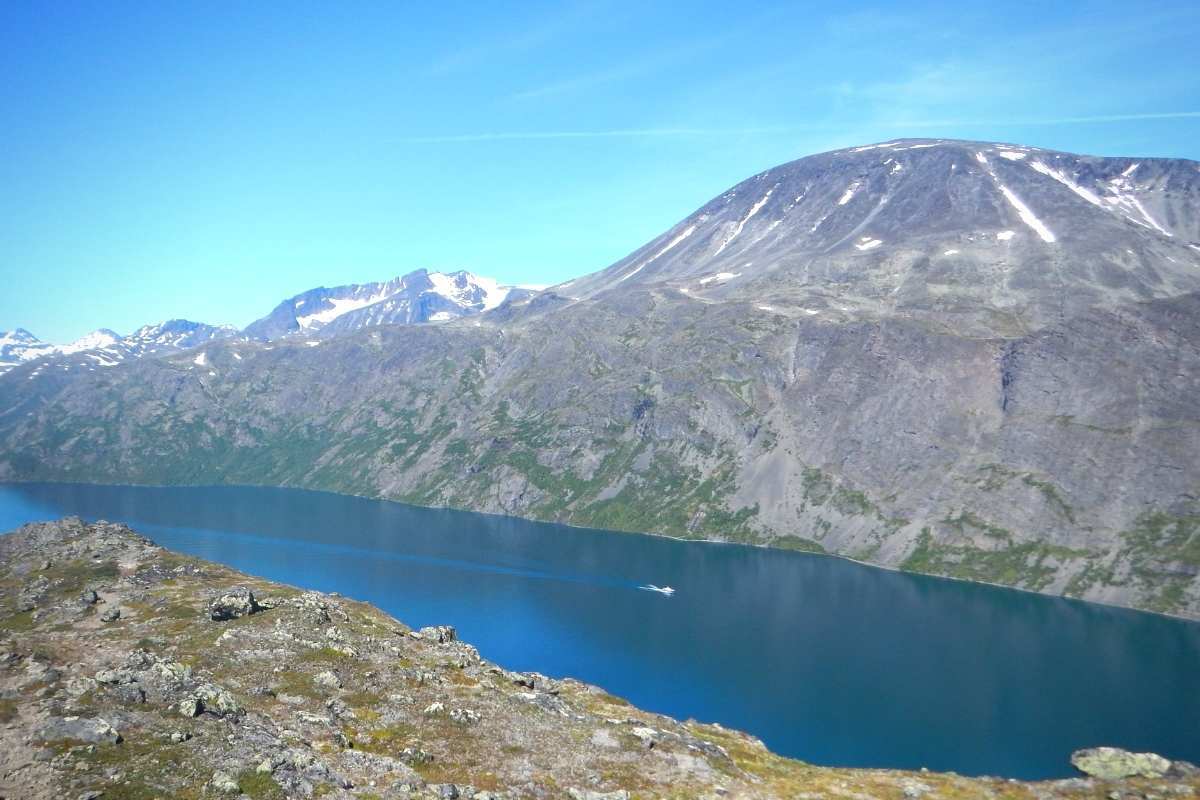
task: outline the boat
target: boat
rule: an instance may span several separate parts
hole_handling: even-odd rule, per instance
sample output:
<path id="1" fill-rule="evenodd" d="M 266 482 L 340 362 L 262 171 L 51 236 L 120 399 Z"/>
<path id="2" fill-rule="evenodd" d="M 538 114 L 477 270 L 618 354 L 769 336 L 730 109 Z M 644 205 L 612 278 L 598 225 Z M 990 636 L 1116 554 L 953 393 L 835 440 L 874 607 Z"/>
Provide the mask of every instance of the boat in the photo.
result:
<path id="1" fill-rule="evenodd" d="M 669 596 L 673 595 L 675 591 L 672 587 L 668 586 L 659 587 L 659 586 L 653 584 L 649 584 L 638 587 L 641 589 L 660 593 Z"/>

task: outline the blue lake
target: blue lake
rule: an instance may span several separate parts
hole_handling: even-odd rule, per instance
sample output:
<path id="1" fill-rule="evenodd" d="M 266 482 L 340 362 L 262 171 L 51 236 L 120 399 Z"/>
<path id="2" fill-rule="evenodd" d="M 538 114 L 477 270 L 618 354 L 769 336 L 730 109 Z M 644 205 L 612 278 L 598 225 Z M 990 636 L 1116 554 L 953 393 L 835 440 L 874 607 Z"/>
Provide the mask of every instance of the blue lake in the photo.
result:
<path id="1" fill-rule="evenodd" d="M 748 730 L 778 752 L 820 764 L 933 769 L 1028 778 L 1070 775 L 1069 754 L 1079 747 L 1109 744 L 1200 762 L 1200 624 L 990 587 L 873 569 L 830 557 L 598 531 L 297 490 L 240 487 L 166 488 L 54 484 L 0 485 L 0 530 L 69 514 L 125 522 L 167 547 L 276 580 L 371 601 L 411 625 L 451 624 L 486 657 L 510 668 L 594 682 L 644 708 Z M 638 588 L 649 583 L 676 587 L 671 597 Z"/>

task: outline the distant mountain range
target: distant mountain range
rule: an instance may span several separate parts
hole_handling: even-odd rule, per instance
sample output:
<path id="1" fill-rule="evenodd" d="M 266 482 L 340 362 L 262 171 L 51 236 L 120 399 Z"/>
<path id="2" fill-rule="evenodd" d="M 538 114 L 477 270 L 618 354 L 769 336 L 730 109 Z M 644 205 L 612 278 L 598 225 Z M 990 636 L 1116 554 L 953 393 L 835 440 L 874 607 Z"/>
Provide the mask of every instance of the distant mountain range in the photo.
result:
<path id="1" fill-rule="evenodd" d="M 113 366 L 127 359 L 187 349 L 218 339 L 236 335 L 237 330 L 229 326 L 214 326 L 183 320 L 171 320 L 161 323 L 144 326 L 128 336 L 123 337 L 109 329 L 99 329 L 67 345 L 54 345 L 43 342 L 22 328 L 0 334 L 0 373 L 26 362 L 41 359 L 50 359 L 65 370 L 75 366 L 90 369 Z"/>
<path id="2" fill-rule="evenodd" d="M 217 339 L 239 337 L 268 341 L 291 335 L 327 336 L 378 324 L 407 324 L 444 321 L 489 310 L 508 300 L 530 296 L 537 287 L 502 286 L 492 279 L 479 277 L 465 271 L 449 273 L 431 272 L 422 269 L 383 283 L 352 284 L 333 288 L 316 288 L 282 302 L 274 311 L 240 331 L 229 325 L 216 326 L 184 320 L 173 320 L 143 327 L 126 337 L 104 327 L 64 346 L 45 343 L 23 328 L 0 333 L 0 375 L 24 362 L 51 357 L 55 364 L 46 367 L 62 369 L 108 367 L 129 359 L 190 349 Z M 64 358 L 86 353 L 83 357 Z"/>
<path id="3" fill-rule="evenodd" d="M 299 486 L 602 527 L 829 552 L 887 566 L 1200 617 L 1200 164 L 1187 160 L 1082 156 L 1016 145 L 944 140 L 900 140 L 812 156 L 762 172 L 733 187 L 612 267 L 533 294 L 458 286 L 431 297 L 420 279 L 318 291 L 290 299 L 239 336 L 210 341 L 196 353 L 133 360 L 115 369 L 57 370 L 27 362 L 0 378 L 0 480 L 73 479 L 137 483 L 242 483 Z M 438 325 L 381 324 L 431 319 L 469 313 Z"/>

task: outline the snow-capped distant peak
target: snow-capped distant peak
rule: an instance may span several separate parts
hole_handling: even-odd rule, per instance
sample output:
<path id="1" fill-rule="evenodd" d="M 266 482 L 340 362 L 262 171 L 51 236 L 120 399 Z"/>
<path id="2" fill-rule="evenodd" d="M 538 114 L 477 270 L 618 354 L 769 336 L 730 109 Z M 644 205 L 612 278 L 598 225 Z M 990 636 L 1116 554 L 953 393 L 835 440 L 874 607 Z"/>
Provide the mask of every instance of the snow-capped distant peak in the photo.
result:
<path id="1" fill-rule="evenodd" d="M 0 346 L 11 345 L 32 345 L 41 344 L 39 339 L 23 328 L 16 328 L 11 331 L 0 331 Z"/>
<path id="2" fill-rule="evenodd" d="M 270 314 L 251 324 L 243 332 L 247 337 L 268 341 L 291 335 L 318 335 L 325 337 L 376 325 L 421 323 L 432 321 L 445 321 L 488 311 L 501 305 L 515 291 L 528 292 L 531 288 L 503 285 L 494 279 L 478 276 L 464 270 L 452 272 L 430 271 L 421 269 L 385 282 L 315 288 L 284 301 Z"/>
<path id="3" fill-rule="evenodd" d="M 22 363 L 45 357 L 76 357 L 63 360 L 62 369 L 79 366 L 79 354 L 84 354 L 101 366 L 113 366 L 125 360 L 171 351 L 186 350 L 213 340 L 235 335 L 237 330 L 229 326 L 214 326 L 179 319 L 143 326 L 129 336 L 123 337 L 109 329 L 100 329 L 65 345 L 52 345 L 40 341 L 27 331 L 19 328 L 11 332 L 0 332 L 0 375 Z"/>
<path id="4" fill-rule="evenodd" d="M 494 279 L 477 276 L 465 271 L 452 273 L 435 272 L 426 274 L 433 286 L 432 290 L 441 296 L 465 307 L 479 307 L 479 310 L 485 311 L 499 306 L 508 296 L 513 287 L 501 286 Z"/>
<path id="5" fill-rule="evenodd" d="M 70 354 L 83 351 L 99 349 L 110 346 L 121 340 L 119 335 L 108 329 L 98 329 L 68 344 L 57 348 L 58 352 L 65 354 Z"/>

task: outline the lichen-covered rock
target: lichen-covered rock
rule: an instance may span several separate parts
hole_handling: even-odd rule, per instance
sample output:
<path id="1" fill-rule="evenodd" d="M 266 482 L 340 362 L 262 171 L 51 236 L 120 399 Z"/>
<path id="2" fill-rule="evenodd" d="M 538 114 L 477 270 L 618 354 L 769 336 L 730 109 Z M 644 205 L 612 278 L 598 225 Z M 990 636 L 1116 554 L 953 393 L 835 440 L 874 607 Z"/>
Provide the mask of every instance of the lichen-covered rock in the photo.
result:
<path id="1" fill-rule="evenodd" d="M 85 742 L 97 744 L 101 743 L 116 744 L 122 742 L 122 735 L 110 724 L 100 717 L 90 718 L 69 716 L 67 717 L 53 718 L 39 729 L 36 739 L 48 742 L 65 740 Z"/>
<path id="2" fill-rule="evenodd" d="M 226 795 L 236 795 L 241 794 L 241 790 L 236 780 L 226 772 L 218 770 L 214 772 L 209 782 L 209 786 L 213 792 Z"/>
<path id="3" fill-rule="evenodd" d="M 211 600 L 209 607 L 210 618 L 214 621 L 224 621 L 250 615 L 262 610 L 258 604 L 252 591 L 245 587 L 232 587 Z"/>
<path id="4" fill-rule="evenodd" d="M 630 796 L 629 792 L 624 790 L 620 790 L 609 792 L 600 792 L 570 788 L 567 793 L 572 800 L 629 800 Z"/>
<path id="5" fill-rule="evenodd" d="M 207 682 L 196 689 L 193 696 L 200 704 L 201 711 L 221 717 L 237 717 L 244 714 L 244 710 L 231 693 L 219 686 Z"/>
<path id="6" fill-rule="evenodd" d="M 1113 747 L 1097 747 L 1074 752 L 1071 757 L 1071 764 L 1084 774 L 1104 780 L 1117 780 L 1130 777 L 1161 778 L 1171 767 L 1171 762 L 1162 756 L 1152 753 L 1136 753 Z"/>
<path id="7" fill-rule="evenodd" d="M 331 670 L 324 670 L 316 675 L 313 679 L 314 684 L 321 688 L 332 691 L 335 691 L 342 688 L 342 680 Z"/>
<path id="8" fill-rule="evenodd" d="M 437 643 L 447 643 L 455 641 L 457 638 L 456 630 L 453 626 L 443 625 L 423 627 L 417 633 L 420 638 Z"/>

